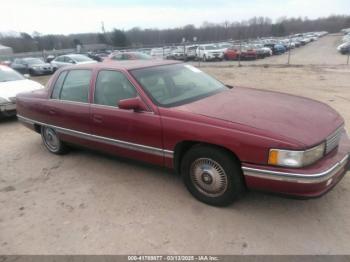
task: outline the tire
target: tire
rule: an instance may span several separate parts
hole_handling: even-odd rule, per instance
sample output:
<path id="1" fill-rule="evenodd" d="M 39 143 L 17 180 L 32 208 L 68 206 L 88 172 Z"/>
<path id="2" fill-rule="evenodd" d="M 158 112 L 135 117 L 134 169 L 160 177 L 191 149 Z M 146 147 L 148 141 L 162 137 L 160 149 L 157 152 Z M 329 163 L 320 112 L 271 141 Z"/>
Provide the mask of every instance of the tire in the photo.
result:
<path id="1" fill-rule="evenodd" d="M 55 154 L 60 154 L 58 155 L 64 154 L 68 152 L 68 148 L 67 147 L 59 138 L 56 132 L 53 128 L 42 126 L 41 129 L 41 136 L 44 144 L 48 151 Z"/>
<path id="2" fill-rule="evenodd" d="M 213 206 L 226 206 L 230 204 L 241 197 L 245 190 L 245 187 L 242 172 L 238 161 L 224 150 L 213 146 L 201 145 L 196 145 L 188 151 L 185 154 L 181 162 L 181 172 L 184 183 L 193 196 L 200 201 Z"/>

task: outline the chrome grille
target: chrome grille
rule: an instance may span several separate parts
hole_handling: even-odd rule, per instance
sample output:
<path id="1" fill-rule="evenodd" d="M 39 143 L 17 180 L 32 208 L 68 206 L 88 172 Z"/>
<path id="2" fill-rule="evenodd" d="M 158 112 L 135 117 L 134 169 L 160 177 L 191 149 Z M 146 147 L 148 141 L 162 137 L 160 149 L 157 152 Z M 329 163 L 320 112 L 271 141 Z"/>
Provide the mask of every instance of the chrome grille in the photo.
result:
<path id="1" fill-rule="evenodd" d="M 338 146 L 341 136 L 342 133 L 344 129 L 342 125 L 340 128 L 339 128 L 332 134 L 326 139 L 326 154 L 333 150 L 334 148 Z"/>

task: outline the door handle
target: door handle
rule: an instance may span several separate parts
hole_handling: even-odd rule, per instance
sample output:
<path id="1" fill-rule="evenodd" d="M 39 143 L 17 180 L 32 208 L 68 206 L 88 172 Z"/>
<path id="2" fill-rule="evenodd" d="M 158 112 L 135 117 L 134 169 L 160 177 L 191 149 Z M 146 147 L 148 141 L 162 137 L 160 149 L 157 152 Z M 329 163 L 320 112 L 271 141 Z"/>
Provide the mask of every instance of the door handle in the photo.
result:
<path id="1" fill-rule="evenodd" d="M 56 113 L 57 112 L 53 109 L 49 109 L 49 114 L 51 115 L 55 115 Z"/>
<path id="2" fill-rule="evenodd" d="M 96 123 L 102 123 L 103 121 L 103 120 L 102 116 L 98 115 L 94 115 L 93 117 L 93 121 Z"/>

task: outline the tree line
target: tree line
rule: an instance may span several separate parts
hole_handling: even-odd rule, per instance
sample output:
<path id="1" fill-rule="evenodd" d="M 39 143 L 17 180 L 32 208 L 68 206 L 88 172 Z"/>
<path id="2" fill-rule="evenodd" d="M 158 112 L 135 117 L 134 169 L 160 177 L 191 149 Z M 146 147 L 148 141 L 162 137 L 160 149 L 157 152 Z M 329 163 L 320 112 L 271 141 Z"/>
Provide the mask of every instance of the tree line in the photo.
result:
<path id="1" fill-rule="evenodd" d="M 267 17 L 254 17 L 248 20 L 237 22 L 224 21 L 223 23 L 215 23 L 205 22 L 199 27 L 190 24 L 180 28 L 164 29 L 143 29 L 136 27 L 129 30 L 123 30 L 115 29 L 111 32 L 62 35 L 53 34 L 43 35 L 37 32 L 30 34 L 23 32 L 18 36 L 0 36 L 0 44 L 12 47 L 15 52 L 23 52 L 74 48 L 78 44 L 83 45 L 100 43 L 116 47 L 142 47 L 162 45 L 169 45 L 173 43 L 179 43 L 183 41 L 192 42 L 195 40 L 200 42 L 230 40 L 247 39 L 260 37 L 279 36 L 285 36 L 291 34 L 308 32 L 313 31 L 327 31 L 331 33 L 339 32 L 341 29 L 350 27 L 350 16 L 346 15 L 333 15 L 331 16 L 317 19 L 281 17 L 273 23 L 271 19 Z"/>

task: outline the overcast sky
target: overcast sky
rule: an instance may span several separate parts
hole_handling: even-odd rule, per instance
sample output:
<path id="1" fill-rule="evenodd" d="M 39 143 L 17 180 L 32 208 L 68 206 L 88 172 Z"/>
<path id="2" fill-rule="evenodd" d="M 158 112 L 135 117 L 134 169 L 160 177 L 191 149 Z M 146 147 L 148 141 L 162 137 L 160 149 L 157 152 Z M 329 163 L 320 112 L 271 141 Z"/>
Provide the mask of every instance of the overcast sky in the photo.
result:
<path id="1" fill-rule="evenodd" d="M 169 0 L 165 1 L 155 0 L 123 0 L 30 0 L 0 0 L 0 31 L 21 31 L 31 33 L 35 31 L 46 34 L 51 33 L 60 33 L 64 34 L 86 32 L 101 32 L 101 22 L 103 20 L 107 31 L 117 28 L 122 29 L 129 29 L 133 27 L 150 28 L 172 28 L 192 24 L 199 26 L 205 21 L 211 22 L 236 21 L 246 20 L 254 16 L 265 16 L 276 19 L 282 16 L 293 17 L 303 17 L 314 18 L 327 16 L 333 14 L 350 14 L 350 0 L 231 0 Z"/>

